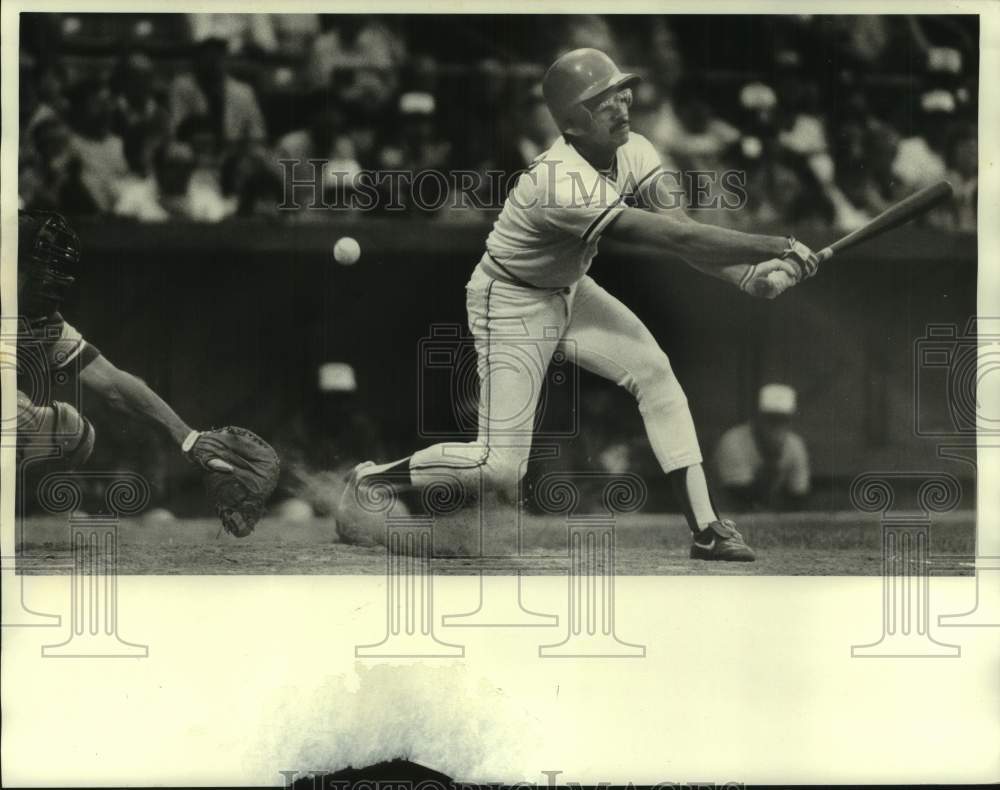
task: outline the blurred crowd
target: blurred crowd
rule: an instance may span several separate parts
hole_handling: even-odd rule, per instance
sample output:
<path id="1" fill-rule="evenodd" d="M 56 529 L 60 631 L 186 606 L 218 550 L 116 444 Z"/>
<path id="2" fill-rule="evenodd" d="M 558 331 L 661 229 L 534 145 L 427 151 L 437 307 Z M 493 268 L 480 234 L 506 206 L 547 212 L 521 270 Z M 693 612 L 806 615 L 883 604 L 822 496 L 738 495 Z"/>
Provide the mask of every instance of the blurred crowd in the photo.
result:
<path id="1" fill-rule="evenodd" d="M 766 222 L 819 222 L 850 230 L 901 197 L 944 176 L 952 180 L 958 199 L 926 220 L 937 227 L 972 231 L 976 223 L 978 30 L 975 17 L 886 16 L 674 17 L 251 14 L 61 14 L 22 14 L 21 33 L 19 194 L 22 207 L 58 209 L 72 215 L 116 215 L 150 223 L 172 219 L 214 223 L 235 216 L 280 216 L 291 221 L 330 221 L 332 212 L 280 211 L 284 175 L 278 160 L 328 159 L 323 189 L 342 195 L 373 170 L 518 171 L 549 146 L 558 134 L 542 102 L 538 83 L 546 65 L 563 51 L 586 45 L 604 49 L 623 66 L 646 76 L 632 105 L 633 128 L 651 139 L 671 171 L 745 173 L 746 207 L 738 212 L 710 205 L 719 181 L 684 180 L 690 190 L 701 189 L 701 219 L 738 228 Z M 487 221 L 489 211 L 458 193 L 443 209 L 422 213 L 453 220 Z"/>
<path id="2" fill-rule="evenodd" d="M 923 220 L 940 229 L 971 231 L 976 227 L 977 172 L 978 29 L 975 16 L 556 16 L 237 14 L 59 14 L 21 14 L 19 196 L 23 208 L 56 209 L 73 216 L 114 216 L 141 222 L 221 222 L 236 217 L 258 217 L 287 222 L 340 222 L 343 212 L 278 209 L 287 199 L 281 160 L 326 160 L 321 183 L 328 202 L 351 192 L 372 170 L 517 173 L 553 143 L 558 133 L 541 97 L 540 80 L 546 66 L 564 51 L 586 45 L 607 51 L 623 68 L 643 75 L 631 110 L 634 129 L 651 139 L 667 169 L 682 172 L 699 220 L 743 229 L 816 223 L 849 231 L 911 192 L 944 177 L 955 186 L 956 199 Z M 300 471 L 340 469 L 366 457 L 400 456 L 413 442 L 382 434 L 353 387 L 323 395 L 311 422 L 298 415 L 277 437 L 288 467 L 282 490 L 287 495 L 329 489 L 328 479 Z M 800 504 L 809 487 L 806 450 L 789 450 L 787 396 L 782 414 L 769 407 L 725 435 L 712 467 L 733 507 L 786 507 L 775 496 Z M 581 404 L 586 431 L 563 453 L 566 466 L 660 478 L 637 412 L 617 408 L 618 388 L 594 386 Z M 435 212 L 403 204 L 404 212 L 431 220 L 489 222 L 503 195 L 487 182 L 491 195 L 459 195 Z M 739 211 L 713 205 L 725 171 L 743 174 L 747 202 Z M 151 456 L 135 464 L 161 478 L 153 487 L 165 492 L 170 470 L 155 446 L 135 443 Z M 672 507 L 665 486 L 650 485 L 650 509 Z M 125 458 L 130 449 L 111 443 L 108 458 Z M 299 186 L 291 197 L 308 204 L 311 189 Z M 317 513 L 325 506 L 320 495 L 307 497 Z M 797 481 L 786 492 L 773 481 Z"/>

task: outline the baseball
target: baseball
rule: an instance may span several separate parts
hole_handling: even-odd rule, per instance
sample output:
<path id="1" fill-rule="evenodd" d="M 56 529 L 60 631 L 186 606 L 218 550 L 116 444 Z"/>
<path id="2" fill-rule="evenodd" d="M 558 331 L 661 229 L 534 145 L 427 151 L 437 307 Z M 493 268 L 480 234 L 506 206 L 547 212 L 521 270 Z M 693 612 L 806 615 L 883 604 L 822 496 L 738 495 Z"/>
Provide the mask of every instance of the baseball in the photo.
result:
<path id="1" fill-rule="evenodd" d="M 337 262 L 344 265 L 351 265 L 357 262 L 361 255 L 361 249 L 359 244 L 354 238 L 348 237 L 341 237 L 335 244 L 333 250 L 334 257 Z"/>

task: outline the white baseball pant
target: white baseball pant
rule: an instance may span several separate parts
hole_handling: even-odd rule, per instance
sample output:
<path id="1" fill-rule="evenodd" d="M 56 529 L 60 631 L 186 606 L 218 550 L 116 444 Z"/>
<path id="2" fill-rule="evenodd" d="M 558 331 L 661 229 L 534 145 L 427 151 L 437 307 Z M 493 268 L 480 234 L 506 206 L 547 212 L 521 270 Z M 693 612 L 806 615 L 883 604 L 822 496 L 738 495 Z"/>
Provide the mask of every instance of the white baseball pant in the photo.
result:
<path id="1" fill-rule="evenodd" d="M 478 436 L 475 442 L 437 444 L 416 452 L 410 459 L 410 479 L 421 489 L 440 479 L 457 480 L 474 492 L 481 485 L 513 501 L 526 468 L 531 446 L 535 415 L 545 374 L 554 354 L 563 353 L 578 366 L 621 385 L 636 398 L 650 444 L 664 472 L 701 463 L 702 457 L 686 398 L 666 356 L 642 321 L 627 307 L 586 275 L 571 287 L 558 289 L 533 289 L 495 280 L 477 265 L 466 288 L 469 325 L 477 350 L 480 391 Z"/>

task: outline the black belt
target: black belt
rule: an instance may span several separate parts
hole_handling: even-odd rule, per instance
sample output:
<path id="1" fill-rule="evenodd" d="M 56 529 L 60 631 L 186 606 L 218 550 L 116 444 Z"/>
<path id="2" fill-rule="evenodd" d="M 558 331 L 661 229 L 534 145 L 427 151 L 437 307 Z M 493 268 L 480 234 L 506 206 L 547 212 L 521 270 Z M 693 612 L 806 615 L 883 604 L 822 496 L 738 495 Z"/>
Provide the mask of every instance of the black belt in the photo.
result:
<path id="1" fill-rule="evenodd" d="M 569 292 L 569 287 L 551 286 L 539 286 L 528 282 L 517 276 L 495 258 L 489 250 L 486 250 L 486 256 L 492 265 L 491 267 L 483 267 L 487 274 L 495 279 L 507 284 L 534 290 L 551 291 L 560 291 Z M 492 270 L 494 266 L 497 270 Z"/>

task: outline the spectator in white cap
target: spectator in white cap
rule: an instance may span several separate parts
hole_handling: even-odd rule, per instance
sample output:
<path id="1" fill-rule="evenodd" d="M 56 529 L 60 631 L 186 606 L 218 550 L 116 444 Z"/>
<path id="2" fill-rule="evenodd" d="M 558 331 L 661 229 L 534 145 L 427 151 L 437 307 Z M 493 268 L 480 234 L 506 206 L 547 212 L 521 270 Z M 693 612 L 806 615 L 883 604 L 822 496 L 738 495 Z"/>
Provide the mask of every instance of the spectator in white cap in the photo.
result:
<path id="1" fill-rule="evenodd" d="M 784 384 L 770 383 L 760 389 L 756 413 L 751 421 L 731 428 L 722 437 L 716 449 L 715 464 L 720 484 L 730 501 L 728 506 L 739 509 L 793 510 L 803 506 L 810 489 L 810 472 L 807 448 L 801 436 L 791 430 L 791 423 L 797 409 L 795 389 Z"/>

